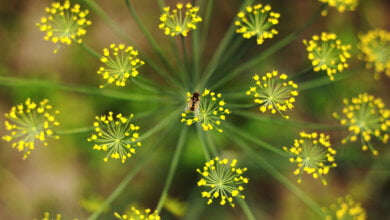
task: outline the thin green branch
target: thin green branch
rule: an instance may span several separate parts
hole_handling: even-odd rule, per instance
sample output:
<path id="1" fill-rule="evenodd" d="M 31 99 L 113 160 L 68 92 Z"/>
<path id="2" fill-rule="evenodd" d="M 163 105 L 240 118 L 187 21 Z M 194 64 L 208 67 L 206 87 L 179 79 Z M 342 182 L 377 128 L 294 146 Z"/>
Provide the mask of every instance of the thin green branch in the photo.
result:
<path id="1" fill-rule="evenodd" d="M 325 217 L 323 212 L 321 210 L 321 206 L 319 205 L 312 199 L 303 191 L 290 181 L 282 174 L 272 165 L 264 159 L 262 155 L 254 150 L 249 146 L 239 137 L 234 137 L 230 136 L 232 141 L 236 142 L 246 153 L 252 160 L 261 166 L 268 174 L 272 176 L 276 179 L 288 189 L 292 192 L 321 218 Z"/>
<path id="2" fill-rule="evenodd" d="M 100 59 L 102 56 L 86 44 L 83 41 L 80 45 L 84 50 L 96 58 L 100 60 Z"/>
<path id="3" fill-rule="evenodd" d="M 60 131 L 56 131 L 55 133 L 59 135 L 69 135 L 73 134 L 86 133 L 91 131 L 95 128 L 91 126 L 92 127 L 84 127 L 72 129 Z"/>
<path id="4" fill-rule="evenodd" d="M 202 130 L 201 126 L 196 126 L 197 128 L 197 134 L 201 142 L 202 148 L 204 153 L 205 159 L 206 161 L 210 161 L 211 158 L 210 155 L 206 142 L 205 137 L 204 131 Z M 215 155 L 213 156 L 218 156 L 216 155 Z"/>
<path id="5" fill-rule="evenodd" d="M 247 132 L 241 130 L 232 125 L 227 122 L 225 122 L 224 125 L 224 130 L 226 130 L 230 137 L 236 137 L 240 136 L 245 139 L 250 141 L 265 149 L 273 152 L 283 157 L 287 157 L 288 156 L 286 152 L 261 140 L 258 138 L 253 136 Z"/>
<path id="6" fill-rule="evenodd" d="M 244 214 L 247 218 L 249 220 L 253 220 L 257 219 L 255 218 L 253 213 L 245 200 L 239 197 L 237 197 L 237 201 L 238 203 L 241 207 Z"/>
<path id="7" fill-rule="evenodd" d="M 68 85 L 60 84 L 55 82 L 37 79 L 31 79 L 11 77 L 0 76 L 0 85 L 6 86 L 17 87 L 21 87 L 30 86 L 68 91 L 101 96 L 131 101 L 144 102 L 162 102 L 164 98 L 160 96 L 154 95 L 138 94 L 136 93 L 122 92 L 110 89 L 102 89 L 84 86 Z"/>
<path id="8" fill-rule="evenodd" d="M 298 89 L 299 91 L 303 91 L 319 87 L 339 81 L 346 79 L 355 74 L 358 68 L 353 68 L 355 69 L 348 70 L 341 73 L 335 75 L 334 80 L 330 80 L 328 76 L 326 76 L 316 79 L 305 82 L 300 83 Z"/>
<path id="9" fill-rule="evenodd" d="M 213 155 L 215 156 L 219 155 L 217 147 L 216 147 L 211 135 L 210 132 L 206 132 L 208 133 L 204 134 L 206 139 L 205 138 L 206 142 L 206 143 Z"/>
<path id="10" fill-rule="evenodd" d="M 345 129 L 345 126 L 344 126 L 337 124 L 332 125 L 324 124 L 311 123 L 295 121 L 290 119 L 289 120 L 280 118 L 275 118 L 265 117 L 256 113 L 248 111 L 234 110 L 233 114 L 239 115 L 251 120 L 256 120 L 262 122 L 278 125 L 294 127 L 300 127 L 309 129 L 324 130 L 338 130 Z"/>
<path id="11" fill-rule="evenodd" d="M 150 33 L 146 27 L 142 22 L 131 3 L 130 0 L 125 0 L 125 2 L 130 13 L 136 22 L 138 26 L 144 34 L 144 35 L 147 39 L 149 43 L 157 54 L 160 59 L 169 70 L 170 72 L 174 72 L 176 71 L 172 66 L 163 51 L 160 47 L 156 41 Z"/>
<path id="12" fill-rule="evenodd" d="M 128 44 L 133 44 L 131 40 L 125 32 L 123 32 L 121 28 L 111 19 L 97 3 L 93 0 L 81 0 L 86 4 L 87 4 L 89 8 L 93 11 L 100 17 L 101 17 L 104 22 L 114 31 L 117 36 L 126 42 L 130 43 Z"/>
<path id="13" fill-rule="evenodd" d="M 213 88 L 217 88 L 222 85 L 223 85 L 230 80 L 234 78 L 243 72 L 252 68 L 259 64 L 267 58 L 286 46 L 288 45 L 297 38 L 298 38 L 300 34 L 316 21 L 320 16 L 321 11 L 327 6 L 323 4 L 302 27 L 299 28 L 276 43 L 272 46 L 265 50 L 257 56 L 252 57 L 252 58 L 236 68 L 215 84 L 214 83 Z"/>
<path id="14" fill-rule="evenodd" d="M 225 34 L 214 55 L 207 67 L 205 71 L 205 73 L 197 89 L 205 87 L 208 80 L 213 74 L 215 71 L 219 63 L 219 61 L 230 44 L 235 32 L 235 27 L 234 22 L 233 22 Z M 246 6 L 251 4 L 255 1 L 253 0 L 245 0 L 242 5 L 240 9 L 241 10 Z"/>
<path id="15" fill-rule="evenodd" d="M 182 153 L 183 147 L 186 139 L 188 128 L 189 127 L 185 125 L 181 125 L 185 127 L 181 129 L 181 130 L 176 148 L 172 161 L 168 174 L 164 187 L 157 206 L 156 209 L 159 213 L 161 210 L 168 194 L 169 189 L 171 185 L 173 178 L 177 168 L 180 157 Z"/>

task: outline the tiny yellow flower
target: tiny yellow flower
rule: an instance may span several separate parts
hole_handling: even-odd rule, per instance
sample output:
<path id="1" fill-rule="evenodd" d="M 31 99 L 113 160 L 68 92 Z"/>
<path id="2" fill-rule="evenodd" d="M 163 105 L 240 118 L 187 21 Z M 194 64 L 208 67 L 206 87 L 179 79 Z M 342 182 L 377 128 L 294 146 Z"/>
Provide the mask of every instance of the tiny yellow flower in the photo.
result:
<path id="1" fill-rule="evenodd" d="M 268 39 L 273 38 L 274 35 L 278 34 L 277 30 L 271 27 L 279 23 L 280 14 L 271 11 L 271 5 L 266 5 L 259 4 L 252 6 L 247 6 L 245 11 L 242 11 L 237 14 L 237 19 L 234 24 L 237 26 L 236 33 L 242 34 L 243 38 L 249 39 L 250 38 L 256 36 L 257 40 L 257 44 L 260 45 L 264 42 L 264 39 Z"/>
<path id="2" fill-rule="evenodd" d="M 159 220 L 161 219 L 159 215 L 157 210 L 156 209 L 153 213 L 151 210 L 152 209 L 139 210 L 133 206 L 123 214 L 122 215 L 116 212 L 114 214 L 115 217 L 120 220 Z"/>
<path id="3" fill-rule="evenodd" d="M 94 132 L 88 140 L 96 143 L 93 147 L 94 150 L 101 150 L 107 152 L 107 154 L 103 161 L 107 162 L 109 158 L 116 159 L 120 159 L 123 164 L 127 159 L 137 152 L 136 151 L 135 147 L 140 147 L 142 143 L 138 141 L 139 137 L 138 131 L 140 127 L 135 125 L 130 122 L 133 117 L 133 113 L 129 117 L 125 117 L 120 114 L 115 115 L 110 111 L 108 115 L 96 116 L 96 120 L 93 124 L 94 128 Z"/>
<path id="4" fill-rule="evenodd" d="M 252 77 L 256 85 L 250 87 L 246 94 L 252 96 L 253 96 L 255 103 L 259 105 L 259 111 L 264 112 L 269 111 L 274 114 L 277 112 L 283 117 L 287 119 L 290 118 L 282 113 L 290 109 L 291 111 L 294 107 L 295 97 L 298 96 L 297 85 L 293 81 L 289 80 L 287 74 L 280 74 L 275 70 L 262 76 L 256 74 Z"/>
<path id="5" fill-rule="evenodd" d="M 385 144 L 388 142 L 389 138 L 390 116 L 390 110 L 385 108 L 385 105 L 382 100 L 366 93 L 362 93 L 357 97 L 355 97 L 350 100 L 344 98 L 344 104 L 345 106 L 342 110 L 342 116 L 335 112 L 333 115 L 336 119 L 340 120 L 340 124 L 348 127 L 348 130 L 352 133 L 342 140 L 342 143 L 349 141 L 353 142 L 358 140 L 359 135 L 362 145 L 362 149 L 365 151 L 369 149 L 376 156 L 378 152 L 371 143 L 372 137 L 375 137 Z"/>
<path id="6" fill-rule="evenodd" d="M 45 212 L 43 218 L 40 220 L 61 220 L 62 218 L 61 214 L 58 214 L 54 217 L 56 218 L 50 217 L 50 213 L 49 212 Z M 35 217 L 34 220 L 37 220 Z"/>
<path id="7" fill-rule="evenodd" d="M 105 85 L 101 85 L 100 88 L 102 88 L 109 84 L 114 84 L 119 87 L 122 87 L 126 85 L 126 81 L 131 77 L 136 77 L 139 73 L 137 69 L 145 63 L 138 58 L 138 51 L 130 46 L 126 46 L 122 44 L 117 45 L 112 43 L 109 48 L 103 48 L 103 54 L 100 60 L 104 66 L 102 66 L 98 69 L 97 73 L 103 77 L 107 82 Z"/>
<path id="8" fill-rule="evenodd" d="M 57 110 L 53 110 L 52 106 L 47 103 L 49 102 L 46 98 L 38 103 L 33 102 L 29 97 L 24 103 L 12 107 L 9 113 L 5 113 L 5 117 L 8 119 L 5 122 L 5 128 L 11 133 L 2 137 L 6 142 L 13 142 L 12 147 L 17 149 L 19 152 L 23 152 L 23 159 L 26 159 L 30 155 L 32 150 L 34 150 L 37 141 L 41 142 L 45 146 L 47 146 L 47 137 L 53 137 L 57 139 L 60 137 L 54 134 L 53 128 L 59 125 L 59 121 L 56 121 L 56 116 L 60 112 Z"/>
<path id="9" fill-rule="evenodd" d="M 359 0 L 319 0 L 319 2 L 325 3 L 332 7 L 336 8 L 340 13 L 343 13 L 345 11 L 354 11 L 357 7 L 359 3 Z M 325 10 L 320 13 L 324 16 L 327 15 L 327 11 Z"/>
<path id="10" fill-rule="evenodd" d="M 187 94 L 188 100 L 187 98 L 188 103 L 185 111 L 181 115 L 181 122 L 189 126 L 196 123 L 199 123 L 204 131 L 216 130 L 219 132 L 224 132 L 220 127 L 222 122 L 226 120 L 226 116 L 232 112 L 227 108 L 225 106 L 226 104 L 222 97 L 221 93 L 216 93 L 206 88 L 201 95 L 200 93 L 198 99 L 193 105 L 194 100 L 193 99 L 194 94 L 199 94 L 196 92 L 192 94 L 189 91 Z M 191 108 L 192 104 L 194 108 Z M 191 107 L 187 106 L 191 105 Z"/>
<path id="11" fill-rule="evenodd" d="M 241 175 L 248 170 L 245 168 L 236 168 L 237 160 L 235 159 L 229 161 L 229 159 L 221 159 L 217 157 L 205 163 L 203 170 L 197 168 L 197 172 L 202 176 L 197 185 L 200 187 L 208 187 L 210 191 L 205 191 L 201 192 L 202 196 L 208 199 L 207 204 L 211 204 L 213 200 L 218 199 L 220 200 L 219 204 L 224 205 L 228 202 L 233 208 L 235 205 L 233 202 L 234 198 L 246 198 L 241 193 L 244 189 L 243 185 L 248 183 L 249 179 Z"/>
<path id="12" fill-rule="evenodd" d="M 65 0 L 63 4 L 56 2 L 52 3 L 50 7 L 45 8 L 47 15 L 46 17 L 42 17 L 38 23 L 36 24 L 40 31 L 45 32 L 44 40 L 50 41 L 56 44 L 60 44 L 54 51 L 56 53 L 60 47 L 61 44 L 69 45 L 73 42 L 82 43 L 82 38 L 87 32 L 86 27 L 91 25 L 91 21 L 86 18 L 89 12 L 88 10 L 81 10 L 79 4 L 71 5 L 69 0 Z"/>
<path id="13" fill-rule="evenodd" d="M 368 33 L 359 36 L 360 42 L 358 46 L 361 52 L 362 52 L 361 57 L 366 63 L 366 68 L 374 69 L 375 73 L 375 78 L 378 79 L 381 73 L 385 73 L 390 78 L 390 32 L 384 30 L 378 29 L 369 31 Z"/>
<path id="14" fill-rule="evenodd" d="M 294 172 L 295 175 L 299 175 L 298 182 L 299 184 L 301 182 L 303 173 L 306 173 L 310 175 L 315 179 L 321 178 L 323 185 L 328 185 L 323 175 L 327 175 L 330 169 L 337 166 L 335 159 L 336 150 L 331 147 L 329 140 L 329 136 L 322 133 L 315 133 L 317 132 L 310 133 L 300 132 L 300 139 L 295 139 L 292 147 L 288 148 L 284 145 L 283 150 L 284 150 L 292 155 L 289 160 L 292 163 L 297 163 L 297 168 Z"/>
<path id="15" fill-rule="evenodd" d="M 198 15 L 199 7 L 195 7 L 188 3 L 186 4 L 178 3 L 175 9 L 172 9 L 168 6 L 163 9 L 163 13 L 160 17 L 160 21 L 163 22 L 159 24 L 159 29 L 162 29 L 166 35 L 172 36 L 181 35 L 185 37 L 187 36 L 189 31 L 196 29 L 196 24 L 202 21 L 202 18 Z"/>
<path id="16" fill-rule="evenodd" d="M 363 220 L 367 219 L 367 215 L 365 210 L 362 208 L 360 203 L 354 201 L 350 195 L 346 195 L 348 196 L 338 198 L 336 202 L 336 203 L 331 204 L 330 207 L 323 207 L 322 209 L 323 211 L 326 215 L 325 220 Z"/>
<path id="17" fill-rule="evenodd" d="M 320 71 L 326 71 L 331 80 L 334 80 L 334 74 L 341 72 L 348 67 L 347 59 L 351 58 L 350 50 L 352 45 L 345 45 L 339 40 L 337 38 L 336 34 L 332 33 L 327 33 L 323 32 L 320 36 L 314 35 L 310 41 L 305 40 L 302 42 L 306 45 L 306 49 L 308 53 L 308 59 L 312 62 L 313 70 L 317 72 Z"/>

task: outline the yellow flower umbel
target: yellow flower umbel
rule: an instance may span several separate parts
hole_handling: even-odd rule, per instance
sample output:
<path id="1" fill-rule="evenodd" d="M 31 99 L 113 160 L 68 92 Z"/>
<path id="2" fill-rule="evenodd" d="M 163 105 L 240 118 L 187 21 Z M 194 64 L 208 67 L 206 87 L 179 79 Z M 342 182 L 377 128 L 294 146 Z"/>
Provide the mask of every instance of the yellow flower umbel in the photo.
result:
<path id="1" fill-rule="evenodd" d="M 369 149 L 375 156 L 379 152 L 374 148 L 370 142 L 373 136 L 377 138 L 385 144 L 389 141 L 389 133 L 388 129 L 390 125 L 390 109 L 385 109 L 385 105 L 381 99 L 365 93 L 358 95 L 350 100 L 346 99 L 343 100 L 345 106 L 342 110 L 342 116 L 337 113 L 333 113 L 334 117 L 339 120 L 341 125 L 348 126 L 348 130 L 352 133 L 349 136 L 342 140 L 342 143 L 349 141 L 353 142 L 358 140 L 359 135 L 362 145 L 362 149 L 365 151 Z"/>
<path id="2" fill-rule="evenodd" d="M 124 163 L 126 159 L 132 156 L 136 151 L 134 147 L 141 147 L 141 142 L 137 141 L 139 137 L 139 132 L 138 134 L 139 127 L 131 123 L 130 122 L 133 117 L 132 113 L 128 118 L 123 116 L 120 114 L 115 115 L 111 112 L 108 113 L 110 114 L 101 116 L 96 116 L 96 120 L 94 123 L 95 131 L 88 140 L 95 142 L 93 149 L 106 151 L 107 155 L 104 159 L 105 162 L 107 162 L 109 158 L 116 159 L 120 159 Z"/>
<path id="3" fill-rule="evenodd" d="M 61 214 L 58 214 L 54 217 L 56 218 L 50 217 L 50 213 L 49 212 L 45 212 L 43 218 L 40 220 L 60 220 L 62 219 Z M 37 220 L 35 217 L 34 220 Z"/>
<path id="4" fill-rule="evenodd" d="M 29 97 L 24 103 L 12 107 L 9 113 L 5 113 L 5 117 L 8 119 L 5 122 L 5 128 L 11 133 L 2 137 L 6 142 L 13 142 L 12 147 L 17 149 L 19 152 L 23 152 L 23 159 L 26 159 L 35 148 L 36 142 L 39 141 L 45 146 L 47 146 L 47 137 L 53 137 L 57 139 L 60 137 L 54 134 L 53 128 L 60 124 L 56 120 L 56 116 L 60 112 L 57 110 L 53 110 L 52 106 L 48 104 L 49 100 L 45 99 L 38 103 L 33 102 Z"/>
<path id="5" fill-rule="evenodd" d="M 337 72 L 341 72 L 348 67 L 347 59 L 351 57 L 349 51 L 352 47 L 349 45 L 343 45 L 341 41 L 337 39 L 336 34 L 332 33 L 326 33 L 324 32 L 320 35 L 322 36 L 314 35 L 310 41 L 305 40 L 302 42 L 306 45 L 306 49 L 308 53 L 308 59 L 312 62 L 313 70 L 317 72 L 321 70 L 326 71 L 331 80 L 333 80 L 334 76 Z"/>
<path id="6" fill-rule="evenodd" d="M 289 159 L 291 163 L 297 163 L 297 168 L 294 172 L 295 175 L 299 175 L 298 182 L 299 184 L 302 178 L 302 174 L 305 173 L 310 174 L 315 179 L 321 178 L 323 184 L 327 186 L 327 183 L 323 176 L 328 174 L 330 168 L 337 166 L 334 156 L 336 154 L 336 150 L 332 148 L 329 140 L 329 136 L 322 133 L 315 133 L 317 132 L 310 133 L 300 132 L 300 138 L 294 140 L 294 144 L 292 147 L 288 148 L 284 146 L 283 149 L 284 150 L 292 155 Z"/>
<path id="7" fill-rule="evenodd" d="M 233 159 L 230 163 L 228 159 L 223 159 L 221 160 L 217 157 L 205 163 L 203 170 L 197 169 L 197 172 L 203 177 L 198 181 L 197 185 L 210 188 L 210 190 L 201 192 L 202 197 L 208 198 L 207 204 L 211 204 L 215 198 L 220 200 L 220 205 L 224 205 L 228 202 L 233 208 L 235 205 L 233 202 L 234 198 L 244 198 L 246 197 L 240 193 L 244 190 L 243 184 L 247 184 L 249 181 L 249 179 L 241 175 L 246 172 L 247 168 L 236 168 L 237 160 Z"/>
<path id="8" fill-rule="evenodd" d="M 362 53 L 362 58 L 367 62 L 366 67 L 375 69 L 375 78 L 379 80 L 380 73 L 385 73 L 390 78 L 390 32 L 379 29 L 369 31 L 367 34 L 359 35 L 360 41 L 359 48 Z"/>
<path id="9" fill-rule="evenodd" d="M 237 14 L 238 20 L 234 22 L 237 27 L 236 33 L 242 34 L 243 38 L 248 39 L 256 35 L 257 40 L 257 44 L 260 45 L 264 42 L 264 39 L 268 39 L 273 38 L 274 35 L 278 34 L 278 31 L 272 28 L 271 27 L 279 23 L 280 14 L 271 11 L 271 5 L 266 5 L 259 4 L 252 6 L 247 6 L 245 12 L 242 11 Z"/>
<path id="10" fill-rule="evenodd" d="M 255 82 L 255 86 L 250 88 L 246 93 L 248 95 L 252 95 L 255 103 L 260 105 L 259 110 L 262 112 L 270 111 L 274 114 L 277 112 L 287 119 L 290 118 L 282 113 L 288 110 L 292 110 L 294 107 L 295 98 L 298 94 L 297 90 L 298 86 L 292 81 L 286 79 L 288 78 L 286 74 L 278 74 L 278 72 L 274 70 L 273 72 L 266 73 L 263 77 L 256 74 L 252 77 Z"/>
<path id="11" fill-rule="evenodd" d="M 336 203 L 331 204 L 330 208 L 326 207 L 321 208 L 326 215 L 325 220 L 365 220 L 367 217 L 365 210 L 361 207 L 361 204 L 354 201 L 350 195 L 347 195 L 345 198 L 341 197 L 337 199 Z"/>
<path id="12" fill-rule="evenodd" d="M 103 48 L 103 55 L 100 59 L 105 66 L 100 67 L 97 73 L 103 77 L 103 79 L 107 80 L 107 84 L 99 86 L 102 88 L 108 84 L 113 84 L 113 83 L 117 86 L 122 87 L 126 85 L 126 81 L 131 77 L 136 77 L 139 73 L 137 69 L 145 63 L 138 58 L 138 51 L 130 46 L 126 46 L 122 44 L 117 45 L 112 43 L 109 48 Z"/>
<path id="13" fill-rule="evenodd" d="M 130 210 L 126 211 L 126 213 L 122 215 L 116 212 L 115 211 L 114 215 L 117 219 L 124 220 L 159 220 L 161 219 L 159 215 L 157 210 L 156 209 L 153 213 L 151 210 L 152 209 L 139 210 L 134 207 L 131 207 Z"/>
<path id="14" fill-rule="evenodd" d="M 225 108 L 226 103 L 221 97 L 221 93 L 217 93 L 213 92 L 208 89 L 205 89 L 198 99 L 200 99 L 198 104 L 196 104 L 194 111 L 191 111 L 186 108 L 186 111 L 181 115 L 182 117 L 181 121 L 189 126 L 195 123 L 200 123 L 204 131 L 209 131 L 215 129 L 219 132 L 224 132 L 220 127 L 222 121 L 226 120 L 226 116 L 232 112 L 229 109 Z M 188 92 L 187 95 L 188 99 L 187 101 L 191 102 L 191 93 Z"/>
<path id="15" fill-rule="evenodd" d="M 328 4 L 331 7 L 337 8 L 337 10 L 341 13 L 342 13 L 347 10 L 352 11 L 354 11 L 358 5 L 359 4 L 359 0 L 319 0 L 320 2 Z M 327 11 L 325 10 L 320 13 L 324 16 L 327 15 Z"/>
<path id="16" fill-rule="evenodd" d="M 71 5 L 69 0 L 66 0 L 62 5 L 58 2 L 51 3 L 51 7 L 44 8 L 48 16 L 42 17 L 36 26 L 42 31 L 47 33 L 44 37 L 44 40 L 51 41 L 56 44 L 58 43 L 61 44 L 70 45 L 73 41 L 78 43 L 82 43 L 82 38 L 86 33 L 86 27 L 91 25 L 91 21 L 85 18 L 89 12 L 88 10 L 81 10 L 79 4 Z M 60 47 L 60 45 L 53 51 L 56 53 Z"/>
<path id="17" fill-rule="evenodd" d="M 187 36 L 189 31 L 196 29 L 196 23 L 201 22 L 202 18 L 198 15 L 199 7 L 194 7 L 189 3 L 185 4 L 179 3 L 175 6 L 178 8 L 171 10 L 169 6 L 163 8 L 164 13 L 160 17 L 161 24 L 158 25 L 160 29 L 164 30 L 165 34 L 172 36 L 181 35 L 185 37 Z"/>

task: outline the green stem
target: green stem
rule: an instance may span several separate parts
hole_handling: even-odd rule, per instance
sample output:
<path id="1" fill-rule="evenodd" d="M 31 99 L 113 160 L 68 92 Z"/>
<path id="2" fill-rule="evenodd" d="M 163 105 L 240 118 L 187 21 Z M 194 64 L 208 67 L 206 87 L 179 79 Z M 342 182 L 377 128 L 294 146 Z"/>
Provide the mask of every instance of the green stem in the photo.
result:
<path id="1" fill-rule="evenodd" d="M 353 68 L 355 69 L 348 70 L 346 71 L 335 75 L 334 80 L 330 80 L 328 76 L 326 76 L 306 82 L 301 83 L 298 88 L 299 91 L 303 91 L 319 87 L 332 83 L 343 80 L 350 77 L 350 76 L 354 75 L 358 68 Z"/>
<path id="2" fill-rule="evenodd" d="M 149 43 L 155 51 L 160 59 L 169 70 L 170 72 L 174 72 L 176 71 L 172 66 L 165 55 L 164 54 L 163 50 L 160 47 L 156 41 L 147 29 L 145 25 L 144 25 L 136 12 L 133 7 L 130 1 L 131 0 L 125 0 L 125 2 L 130 13 L 136 22 L 138 26 L 144 34 L 144 35 L 147 39 Z"/>
<path id="3" fill-rule="evenodd" d="M 152 86 L 147 84 L 136 78 L 132 77 L 131 80 L 132 82 L 140 88 L 150 92 L 159 94 L 162 92 L 158 89 L 156 89 L 157 86 L 156 85 Z"/>
<path id="4" fill-rule="evenodd" d="M 265 117 L 253 112 L 236 110 L 232 113 L 248 118 L 247 119 L 260 121 L 261 122 L 270 123 L 276 125 L 295 127 L 300 127 L 309 129 L 326 130 L 338 130 L 345 129 L 345 126 L 339 125 L 338 124 L 334 125 L 321 124 L 313 123 L 302 122 L 291 120 L 275 118 Z"/>
<path id="5" fill-rule="evenodd" d="M 240 65 L 215 84 L 214 83 L 213 88 L 217 88 L 222 85 L 223 85 L 227 82 L 243 72 L 250 69 L 255 66 L 259 64 L 264 60 L 275 53 L 289 44 L 297 38 L 298 38 L 301 33 L 317 20 L 320 16 L 321 11 L 327 6 L 323 4 L 303 26 L 297 29 L 292 33 L 285 37 L 281 40 L 261 53 L 259 55 L 252 58 L 241 65 Z"/>
<path id="6" fill-rule="evenodd" d="M 146 102 L 162 102 L 162 96 L 153 95 L 139 94 L 126 92 L 120 92 L 115 90 L 109 89 L 102 89 L 90 87 L 83 86 L 69 85 L 59 84 L 55 82 L 37 79 L 31 79 L 11 77 L 0 76 L 0 85 L 16 87 L 34 86 L 37 87 L 45 88 L 62 90 L 95 95 L 131 101 Z"/>
<path id="7" fill-rule="evenodd" d="M 179 115 L 179 110 L 175 110 L 177 111 L 174 111 L 168 116 L 163 120 L 159 121 L 161 122 L 155 126 L 142 135 L 141 136 L 139 139 L 139 141 L 143 140 L 149 137 L 155 133 L 163 129 L 164 128 Z M 180 110 L 181 111 L 182 111 L 181 107 Z"/>
<path id="8" fill-rule="evenodd" d="M 199 138 L 201 142 L 202 148 L 204 153 L 205 159 L 206 161 L 210 161 L 211 158 L 208 150 L 205 138 L 204 132 L 201 127 L 201 126 L 196 125 L 197 129 L 197 133 Z"/>
<path id="9" fill-rule="evenodd" d="M 177 168 L 178 164 L 183 148 L 186 139 L 188 128 L 189 127 L 185 125 L 181 125 L 185 127 L 183 129 L 182 127 L 180 134 L 176 149 L 174 154 L 170 168 L 168 174 L 164 187 L 157 206 L 156 209 L 159 213 L 161 210 L 168 194 L 169 189 L 171 185 L 173 178 Z"/>
<path id="10" fill-rule="evenodd" d="M 229 136 L 233 137 L 233 136 L 238 138 L 237 135 L 250 141 L 265 149 L 273 152 L 283 157 L 288 157 L 288 154 L 284 151 L 283 150 L 273 146 L 253 136 L 247 132 L 245 132 L 240 129 L 238 129 L 234 126 L 226 122 L 225 124 L 224 122 L 224 130 L 227 129 L 227 133 L 231 134 Z"/>
<path id="11" fill-rule="evenodd" d="M 235 27 L 234 23 L 232 23 L 223 38 L 210 62 L 205 71 L 204 77 L 202 79 L 198 87 L 200 88 L 204 88 L 205 87 L 208 80 L 212 75 L 215 71 L 223 54 L 230 44 L 235 32 Z M 245 0 L 242 5 L 240 10 L 243 9 L 246 5 L 250 5 L 255 1 L 253 0 Z"/>
<path id="12" fill-rule="evenodd" d="M 248 220 L 254 220 L 257 218 L 255 218 L 253 213 L 245 200 L 241 198 L 237 197 L 237 201 L 238 203 L 241 207 L 244 214 Z"/>
<path id="13" fill-rule="evenodd" d="M 212 135 L 211 137 L 210 132 L 206 132 L 208 133 L 204 134 L 206 139 L 205 138 L 206 142 L 204 143 L 206 143 L 212 153 L 213 156 L 215 156 L 219 155 L 217 148 L 214 143 L 212 139 Z M 205 133 L 204 131 L 203 133 Z"/>
<path id="14" fill-rule="evenodd" d="M 94 50 L 86 44 L 83 42 L 79 45 L 84 49 L 84 50 L 93 56 L 100 60 L 101 56 L 101 55 Z"/>
<path id="15" fill-rule="evenodd" d="M 93 130 L 95 128 L 91 127 L 83 127 L 79 128 L 71 129 L 67 130 L 59 131 L 54 132 L 59 135 L 65 135 L 76 134 L 89 132 Z"/>
<path id="16" fill-rule="evenodd" d="M 131 40 L 126 33 L 124 33 L 120 27 L 114 22 L 94 0 L 81 0 L 86 4 L 87 4 L 90 9 L 95 12 L 98 16 L 102 18 L 105 23 L 114 31 L 116 35 L 126 42 L 133 44 Z"/>
<path id="17" fill-rule="evenodd" d="M 183 53 L 184 72 L 184 76 L 183 79 L 186 86 L 187 89 L 188 87 L 191 91 L 193 88 L 194 87 L 189 87 L 190 85 L 191 78 L 192 74 L 190 71 L 190 66 L 188 56 L 187 46 L 185 42 L 185 37 L 181 35 L 180 37 L 181 39 L 181 45 Z"/>
<path id="18" fill-rule="evenodd" d="M 249 146 L 241 139 L 237 137 L 231 138 L 231 140 L 235 142 L 245 151 L 248 156 L 252 158 L 252 160 L 260 165 L 265 171 L 276 179 L 297 196 L 302 201 L 318 215 L 322 219 L 325 217 L 323 212 L 321 210 L 321 206 L 319 205 L 313 200 L 303 191 L 290 181 L 275 168 L 269 163 L 265 160 L 261 154 L 255 151 Z"/>

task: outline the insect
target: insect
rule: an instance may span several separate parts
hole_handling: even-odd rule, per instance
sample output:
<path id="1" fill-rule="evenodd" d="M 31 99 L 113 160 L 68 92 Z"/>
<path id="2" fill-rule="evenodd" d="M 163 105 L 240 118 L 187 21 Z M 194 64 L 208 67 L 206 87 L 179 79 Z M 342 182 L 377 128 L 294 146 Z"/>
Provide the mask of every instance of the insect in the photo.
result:
<path id="1" fill-rule="evenodd" d="M 192 111 L 196 113 L 197 114 L 199 110 L 199 108 L 198 110 L 200 100 L 200 96 L 199 92 L 194 92 L 191 97 L 189 101 L 188 102 L 187 107 L 185 109 L 186 112 L 188 112 Z"/>

